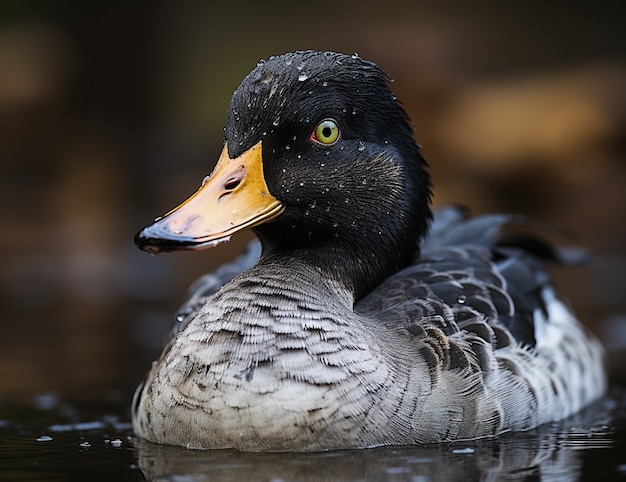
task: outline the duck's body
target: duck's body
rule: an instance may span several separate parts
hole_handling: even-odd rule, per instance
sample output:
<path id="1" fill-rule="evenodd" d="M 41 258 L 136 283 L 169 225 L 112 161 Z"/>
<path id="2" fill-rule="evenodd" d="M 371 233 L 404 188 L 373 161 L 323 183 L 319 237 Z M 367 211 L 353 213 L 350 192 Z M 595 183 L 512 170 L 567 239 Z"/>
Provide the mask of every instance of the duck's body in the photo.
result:
<path id="1" fill-rule="evenodd" d="M 137 242 L 150 251 L 213 245 L 239 228 L 254 224 L 264 249 L 259 262 L 207 298 L 194 296 L 193 308 L 136 394 L 133 423 L 136 434 L 151 441 L 200 448 L 234 447 L 245 450 L 314 450 L 445 441 L 494 435 L 509 430 L 523 430 L 568 416 L 602 395 L 605 389 L 601 346 L 589 336 L 555 294 L 536 255 L 496 237 L 504 217 L 485 217 L 467 221 L 455 210 L 442 211 L 427 238 L 429 179 L 403 113 L 391 95 L 378 68 L 358 58 L 310 52 L 286 55 L 258 66 L 235 93 L 227 121 L 225 153 L 208 184 L 213 186 L 139 234 Z M 214 215 L 198 210 L 197 203 L 212 199 L 216 210 L 240 211 L 222 206 L 252 186 L 259 193 L 260 207 L 233 223 L 212 222 Z M 250 152 L 262 165 L 254 168 L 247 157 Z M 348 78 L 355 83 L 353 92 L 344 85 Z M 328 136 L 339 125 L 342 136 Z"/>

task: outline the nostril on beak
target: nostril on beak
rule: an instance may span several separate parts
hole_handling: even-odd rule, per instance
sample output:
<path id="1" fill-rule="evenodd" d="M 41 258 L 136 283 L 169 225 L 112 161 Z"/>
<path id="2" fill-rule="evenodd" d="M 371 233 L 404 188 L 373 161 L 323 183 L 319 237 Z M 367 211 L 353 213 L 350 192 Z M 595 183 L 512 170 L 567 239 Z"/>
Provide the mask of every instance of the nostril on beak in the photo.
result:
<path id="1" fill-rule="evenodd" d="M 241 182 L 241 178 L 237 177 L 234 177 L 227 180 L 224 185 L 224 189 L 228 191 L 231 191 L 238 187 Z"/>

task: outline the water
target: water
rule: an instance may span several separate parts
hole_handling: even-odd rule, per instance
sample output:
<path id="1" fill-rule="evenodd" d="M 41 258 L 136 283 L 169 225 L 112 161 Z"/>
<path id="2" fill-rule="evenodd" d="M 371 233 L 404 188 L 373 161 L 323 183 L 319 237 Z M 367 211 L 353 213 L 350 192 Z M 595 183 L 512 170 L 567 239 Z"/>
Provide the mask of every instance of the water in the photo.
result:
<path id="1" fill-rule="evenodd" d="M 507 434 L 495 439 L 420 447 L 390 447 L 362 450 L 348 450 L 312 453 L 243 453 L 230 450 L 192 451 L 177 447 L 156 445 L 133 437 L 128 416 L 128 401 L 122 399 L 95 405 L 70 403 L 54 396 L 40 397 L 32 404 L 12 405 L 0 404 L 0 481 L 42 481 L 103 480 L 128 481 L 154 480 L 180 482 L 209 480 L 214 481 L 402 481 L 418 482 L 461 480 L 530 480 L 545 481 L 626 480 L 626 389 L 614 388 L 608 397 L 568 420 L 527 432 Z"/>

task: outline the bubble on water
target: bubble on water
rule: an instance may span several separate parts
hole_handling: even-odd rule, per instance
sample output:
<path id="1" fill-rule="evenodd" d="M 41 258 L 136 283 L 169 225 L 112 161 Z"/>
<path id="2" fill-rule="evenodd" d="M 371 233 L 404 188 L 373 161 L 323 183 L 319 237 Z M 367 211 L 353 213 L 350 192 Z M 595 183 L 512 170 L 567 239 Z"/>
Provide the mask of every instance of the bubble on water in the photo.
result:
<path id="1" fill-rule="evenodd" d="M 309 75 L 303 72 L 299 74 L 298 79 L 300 81 L 304 81 L 308 79 Z"/>
<path id="2" fill-rule="evenodd" d="M 63 432 L 80 431 L 97 430 L 101 430 L 105 428 L 106 424 L 100 421 L 94 421 L 92 422 L 82 422 L 71 424 L 55 424 L 48 427 L 51 432 Z"/>
<path id="3" fill-rule="evenodd" d="M 43 442 L 52 441 L 53 439 L 53 438 L 47 435 L 42 435 L 35 440 L 39 442 Z"/>
<path id="4" fill-rule="evenodd" d="M 466 447 L 466 448 L 453 449 L 452 452 L 452 453 L 459 454 L 472 454 L 476 451 L 474 449 L 470 447 Z"/>

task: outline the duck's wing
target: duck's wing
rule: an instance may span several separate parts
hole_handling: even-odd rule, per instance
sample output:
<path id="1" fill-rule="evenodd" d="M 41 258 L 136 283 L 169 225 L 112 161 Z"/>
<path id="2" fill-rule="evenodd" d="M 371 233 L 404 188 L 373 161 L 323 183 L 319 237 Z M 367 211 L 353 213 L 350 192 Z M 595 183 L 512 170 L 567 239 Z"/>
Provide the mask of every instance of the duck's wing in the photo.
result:
<path id="1" fill-rule="evenodd" d="M 535 346 L 537 313 L 546 313 L 545 299 L 541 291 L 551 282 L 542 258 L 560 259 L 560 253 L 542 240 L 529 235 L 505 236 L 500 233 L 506 224 L 522 222 L 518 217 L 499 215 L 487 215 L 469 218 L 466 212 L 458 208 L 445 208 L 436 211 L 429 237 L 423 242 L 421 254 L 413 264 L 391 277 L 357 304 L 357 310 L 371 315 L 378 313 L 381 318 L 401 320 L 410 324 L 409 330 L 419 331 L 434 326 L 448 336 L 463 330 L 477 333 L 492 344 L 494 349 L 517 342 L 530 346 Z"/>

